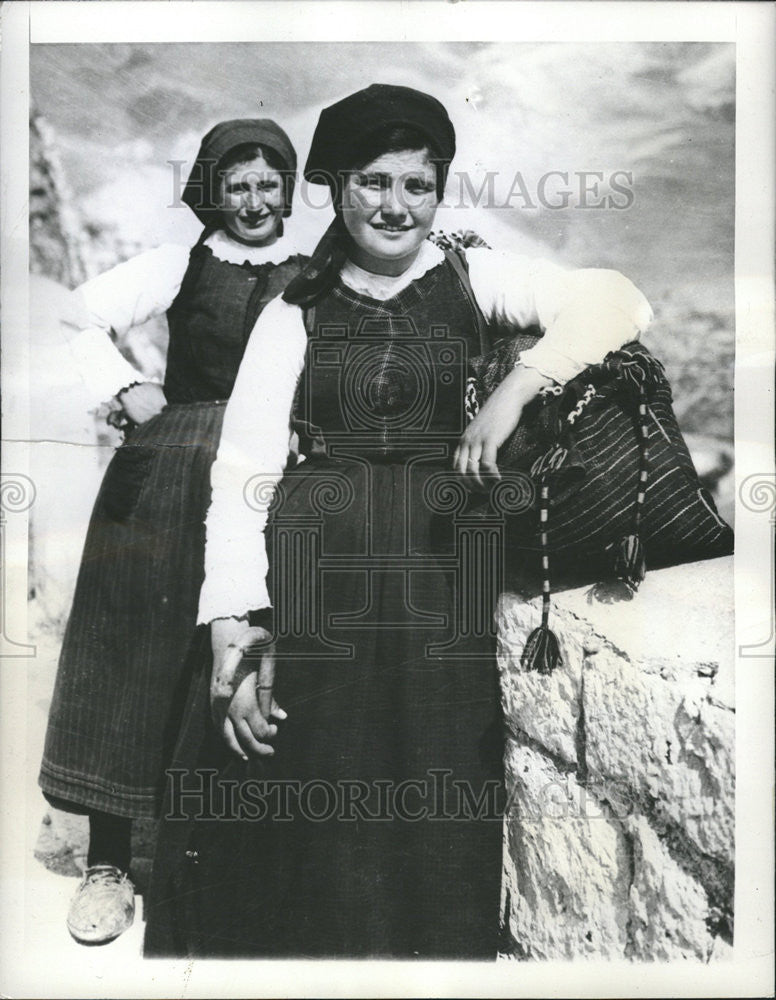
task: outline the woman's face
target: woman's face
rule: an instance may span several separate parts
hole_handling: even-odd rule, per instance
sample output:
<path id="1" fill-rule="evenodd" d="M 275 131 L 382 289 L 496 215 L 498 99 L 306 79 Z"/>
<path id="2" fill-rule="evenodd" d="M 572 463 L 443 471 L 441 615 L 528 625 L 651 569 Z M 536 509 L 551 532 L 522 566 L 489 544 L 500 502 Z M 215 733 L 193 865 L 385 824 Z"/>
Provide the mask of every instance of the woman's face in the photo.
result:
<path id="1" fill-rule="evenodd" d="M 399 274 L 411 265 L 432 227 L 438 204 L 435 165 L 429 160 L 428 150 L 408 150 L 386 153 L 347 177 L 343 192 L 342 215 L 345 226 L 352 240 L 351 255 L 356 263 L 374 273 Z"/>
<path id="2" fill-rule="evenodd" d="M 259 245 L 267 245 L 276 241 L 285 206 L 283 179 L 281 174 L 267 164 L 263 157 L 259 156 L 243 163 L 236 164 L 225 172 L 221 182 L 221 210 L 224 226 L 232 234 L 245 241 Z"/>

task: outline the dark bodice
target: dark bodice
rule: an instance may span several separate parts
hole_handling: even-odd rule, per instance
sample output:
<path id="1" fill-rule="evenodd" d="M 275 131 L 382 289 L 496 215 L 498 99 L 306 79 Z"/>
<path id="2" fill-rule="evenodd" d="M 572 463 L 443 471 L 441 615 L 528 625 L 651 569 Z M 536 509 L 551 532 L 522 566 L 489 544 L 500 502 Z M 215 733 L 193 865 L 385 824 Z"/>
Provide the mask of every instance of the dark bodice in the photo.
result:
<path id="1" fill-rule="evenodd" d="M 279 264 L 238 265 L 220 260 L 201 241 L 192 250 L 188 267 L 178 295 L 168 311 L 169 341 L 164 390 L 169 403 L 182 403 L 229 399 L 250 333 L 259 315 L 268 302 L 279 294 L 303 266 L 304 258 L 294 256 Z"/>
<path id="2" fill-rule="evenodd" d="M 376 456 L 436 443 L 450 448 L 465 428 L 464 401 L 467 357 L 480 351 L 472 305 L 451 265 L 446 261 L 426 273 L 393 298 L 382 302 L 362 295 L 339 283 L 308 315 L 308 350 L 296 414 L 307 428 L 321 431 L 327 448 L 359 445 Z"/>

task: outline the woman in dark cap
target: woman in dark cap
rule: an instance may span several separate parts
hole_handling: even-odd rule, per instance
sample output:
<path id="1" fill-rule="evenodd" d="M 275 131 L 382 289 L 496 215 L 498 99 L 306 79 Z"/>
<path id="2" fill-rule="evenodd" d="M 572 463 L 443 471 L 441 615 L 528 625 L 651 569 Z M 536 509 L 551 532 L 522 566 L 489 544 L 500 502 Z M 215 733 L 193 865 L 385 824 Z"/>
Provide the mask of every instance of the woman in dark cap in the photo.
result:
<path id="1" fill-rule="evenodd" d="M 134 892 L 129 878 L 131 819 L 156 814 L 187 688 L 186 653 L 195 622 L 198 595 L 203 576 L 204 520 L 210 493 L 209 475 L 225 409 L 250 331 L 263 309 L 299 271 L 304 262 L 283 232 L 283 219 L 290 215 L 297 155 L 286 133 L 271 119 L 241 119 L 218 123 L 204 138 L 182 197 L 205 227 L 194 248 L 166 245 L 140 255 L 83 285 L 75 293 L 83 318 L 83 337 L 106 339 L 165 312 L 170 331 L 164 386 L 133 378 L 112 385 L 126 438 L 109 465 L 91 519 L 71 613 L 62 648 L 39 782 L 49 802 L 63 809 L 89 814 L 90 838 L 86 873 L 71 904 L 67 922 L 72 935 L 82 943 L 97 944 L 112 940 L 133 922 Z M 122 378 L 129 365 L 119 360 L 105 381 Z"/>
<path id="2" fill-rule="evenodd" d="M 455 147 L 455 133 L 444 107 L 432 97 L 409 88 L 373 85 L 322 111 L 304 176 L 331 186 L 336 218 L 306 267 L 265 311 L 251 336 L 227 411 L 216 462 L 199 621 L 211 624 L 212 653 L 205 648 L 178 745 L 146 908 L 146 955 L 495 958 L 497 950 L 503 807 L 501 720 L 492 623 L 493 538 L 465 526 L 466 481 L 481 487 L 483 472 L 497 476 L 496 451 L 518 424 L 523 407 L 545 386 L 560 383 L 636 336 L 650 320 L 650 306 L 630 282 L 615 271 L 567 271 L 552 264 L 476 248 L 459 257 L 428 241 Z M 464 406 L 466 357 L 481 352 L 476 311 L 519 328 L 538 323 L 545 332 L 467 426 Z M 291 416 L 300 428 L 307 457 L 300 470 L 283 471 Z"/>

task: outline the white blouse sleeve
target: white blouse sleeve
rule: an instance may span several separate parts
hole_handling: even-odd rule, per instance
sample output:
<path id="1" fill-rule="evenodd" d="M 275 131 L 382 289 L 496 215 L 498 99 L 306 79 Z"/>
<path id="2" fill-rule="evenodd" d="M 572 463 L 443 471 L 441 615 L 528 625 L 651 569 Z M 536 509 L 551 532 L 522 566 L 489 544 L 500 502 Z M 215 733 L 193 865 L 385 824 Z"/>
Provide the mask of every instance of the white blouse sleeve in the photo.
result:
<path id="1" fill-rule="evenodd" d="M 146 377 L 128 361 L 122 355 L 106 330 L 92 327 L 80 331 L 68 341 L 68 350 L 73 362 L 82 374 L 89 396 L 96 404 L 108 400 L 122 388 L 137 382 L 147 381 Z"/>
<path id="2" fill-rule="evenodd" d="M 291 412 L 295 390 L 304 365 L 307 336 L 301 310 L 277 297 L 265 307 L 251 334 L 225 414 L 218 453 L 211 472 L 212 499 L 206 522 L 205 578 L 200 595 L 198 623 L 207 623 L 219 617 L 238 617 L 249 611 L 271 606 L 266 583 L 268 565 L 264 535 L 267 513 L 288 458 Z"/>
<path id="3" fill-rule="evenodd" d="M 143 375 L 123 358 L 110 335 L 111 330 L 121 338 L 131 328 L 165 312 L 177 296 L 189 259 L 189 249 L 183 246 L 167 244 L 141 254 L 84 283 L 74 290 L 71 314 L 80 332 L 72 338 L 71 348 L 79 356 L 90 357 L 90 381 L 98 400 L 107 399 L 125 386 L 136 381 L 147 381 Z"/>
<path id="4" fill-rule="evenodd" d="M 589 365 L 601 362 L 608 353 L 639 337 L 652 320 L 652 311 L 644 295 L 619 271 L 604 269 L 567 270 L 549 261 L 480 248 L 466 250 L 472 288 L 485 317 L 520 326 L 540 325 L 544 332 L 542 339 L 531 349 L 522 353 L 520 362 L 561 384 L 572 378 Z"/>

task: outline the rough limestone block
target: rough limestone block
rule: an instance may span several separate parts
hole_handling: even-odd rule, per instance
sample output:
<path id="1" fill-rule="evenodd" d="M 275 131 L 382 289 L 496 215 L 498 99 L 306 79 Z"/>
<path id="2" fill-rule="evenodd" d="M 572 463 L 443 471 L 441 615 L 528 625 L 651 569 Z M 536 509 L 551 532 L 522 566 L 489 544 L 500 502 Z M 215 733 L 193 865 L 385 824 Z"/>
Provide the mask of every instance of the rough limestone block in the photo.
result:
<path id="1" fill-rule="evenodd" d="M 564 774 L 542 754 L 524 744 L 508 740 L 506 766 L 509 807 L 507 818 L 507 889 L 509 893 L 509 927 L 516 953 L 524 957 L 544 959 L 599 958 L 623 958 L 626 952 L 631 874 L 630 848 L 619 821 L 602 813 L 600 803 L 591 800 L 572 773 Z"/>
<path id="2" fill-rule="evenodd" d="M 734 815 L 734 654 L 732 557 L 650 572 L 639 593 L 626 601 L 618 588 L 580 587 L 553 596 L 552 626 L 560 641 L 565 665 L 548 677 L 522 671 L 519 658 L 528 632 L 538 624 L 541 600 L 506 594 L 499 609 L 500 663 L 507 724 L 513 736 L 507 747 L 507 779 L 512 807 L 506 822 L 505 902 L 509 896 L 509 928 L 519 957 L 571 958 L 591 955 L 640 959 L 691 958 L 705 960 L 727 955 L 725 924 L 731 930 Z"/>
<path id="3" fill-rule="evenodd" d="M 528 635 L 540 622 L 541 597 L 527 599 L 521 594 L 504 594 L 498 608 L 499 660 L 507 724 L 513 732 L 524 733 L 562 759 L 576 763 L 583 659 L 604 644 L 640 668 L 662 673 L 665 678 L 702 678 L 706 684 L 699 689 L 716 705 L 733 708 L 734 629 L 733 624 L 733 559 L 729 557 L 651 571 L 635 596 L 626 598 L 623 588 L 585 585 L 553 594 L 551 625 L 559 639 L 564 665 L 549 677 L 524 672 L 519 661 Z"/>
<path id="4" fill-rule="evenodd" d="M 505 594 L 501 601 L 498 612 L 499 660 L 502 682 L 502 695 L 508 728 L 515 734 L 523 733 L 554 755 L 574 764 L 577 760 L 576 745 L 580 706 L 580 687 L 585 648 L 591 634 L 591 627 L 571 613 L 561 613 L 552 624 L 559 640 L 563 664 L 549 676 L 523 670 L 520 660 L 527 637 L 539 623 L 541 614 L 536 601 L 528 602 L 513 594 Z"/>
<path id="5" fill-rule="evenodd" d="M 735 716 L 732 711 L 720 708 L 708 699 L 695 701 L 685 695 L 675 720 L 682 752 L 680 762 L 696 775 L 694 779 L 685 781 L 686 795 L 666 800 L 667 811 L 676 821 L 681 823 L 689 837 L 702 853 L 724 860 L 733 870 L 734 862 L 735 803 L 734 775 L 735 771 Z"/>
<path id="6" fill-rule="evenodd" d="M 708 682 L 696 676 L 673 681 L 643 664 L 632 663 L 605 646 L 586 661 L 584 672 L 584 715 L 586 763 L 589 775 L 602 776 L 633 789 L 635 801 L 652 800 L 666 818 L 682 829 L 700 852 L 733 865 L 735 811 L 734 778 L 734 713 L 710 703 L 707 696 Z"/>
<path id="7" fill-rule="evenodd" d="M 681 868 L 668 853 L 665 845 L 643 816 L 632 816 L 626 822 L 632 839 L 633 853 L 633 882 L 630 893 L 631 905 L 628 956 L 638 960 L 663 960 L 690 959 L 708 961 L 714 949 L 714 941 L 707 924 L 710 914 L 707 897 L 701 885 Z"/>

